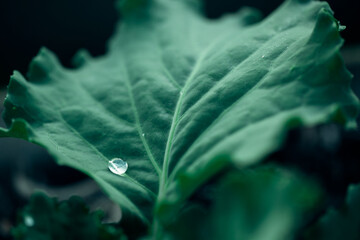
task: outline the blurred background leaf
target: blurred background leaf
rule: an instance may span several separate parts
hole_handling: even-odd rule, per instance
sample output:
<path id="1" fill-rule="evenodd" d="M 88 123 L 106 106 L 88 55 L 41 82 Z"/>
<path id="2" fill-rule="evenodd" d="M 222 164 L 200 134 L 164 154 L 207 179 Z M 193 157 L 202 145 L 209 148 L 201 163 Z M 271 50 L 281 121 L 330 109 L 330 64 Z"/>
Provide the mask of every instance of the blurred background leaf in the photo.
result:
<path id="1" fill-rule="evenodd" d="M 311 212 L 317 209 L 322 204 L 322 192 L 317 184 L 300 174 L 295 173 L 288 170 L 272 166 L 264 166 L 230 173 L 221 181 L 214 193 L 214 200 L 211 206 L 207 207 L 202 204 L 192 204 L 182 214 L 177 222 L 168 227 L 169 239 L 220 239 L 227 240 L 235 239 L 258 240 L 285 240 L 294 239 L 297 231 L 303 227 L 309 219 L 313 216 Z"/>
<path id="2" fill-rule="evenodd" d="M 306 240 L 337 240 L 341 239 L 352 240 L 356 240 L 360 239 L 360 184 L 355 185 L 350 185 L 348 191 L 346 202 L 339 208 L 330 208 L 323 217 L 320 218 L 317 223 L 312 226 L 304 235 Z"/>
<path id="3" fill-rule="evenodd" d="M 60 202 L 57 199 L 48 197 L 42 193 L 35 193 L 30 200 L 30 203 L 20 212 L 17 226 L 11 231 L 16 239 L 36 240 L 75 239 L 85 239 L 89 240 L 93 239 L 101 240 L 114 239 L 125 240 L 127 239 L 123 234 L 121 230 L 110 225 L 106 225 L 101 223 L 103 216 L 103 212 L 99 211 L 90 212 L 88 208 L 80 197 L 71 197 L 69 200 Z"/>

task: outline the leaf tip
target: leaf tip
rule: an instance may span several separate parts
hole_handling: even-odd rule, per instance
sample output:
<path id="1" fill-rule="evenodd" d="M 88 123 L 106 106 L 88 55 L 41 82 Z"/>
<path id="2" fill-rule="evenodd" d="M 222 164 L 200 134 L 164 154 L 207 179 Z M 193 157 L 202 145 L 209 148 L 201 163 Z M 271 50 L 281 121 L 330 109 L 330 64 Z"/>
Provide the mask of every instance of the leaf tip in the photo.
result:
<path id="1" fill-rule="evenodd" d="M 12 75 L 10 77 L 9 85 L 7 86 L 8 90 L 8 93 L 13 89 L 15 85 L 18 85 L 25 86 L 27 82 L 23 75 L 18 71 L 16 70 L 14 70 Z"/>
<path id="2" fill-rule="evenodd" d="M 239 10 L 237 14 L 239 15 L 241 23 L 244 25 L 248 25 L 256 23 L 260 21 L 263 17 L 262 12 L 257 9 L 250 7 L 244 7 Z"/>
<path id="3" fill-rule="evenodd" d="M 115 4 L 116 7 L 121 15 L 125 17 L 126 16 L 146 6 L 151 0 L 117 0 Z"/>
<path id="4" fill-rule="evenodd" d="M 29 139 L 29 127 L 26 121 L 22 119 L 12 119 L 11 127 L 8 130 L 0 128 L 0 137 L 13 137 L 22 139 L 27 140 Z"/>
<path id="5" fill-rule="evenodd" d="M 35 82 L 43 81 L 48 75 L 48 74 L 61 66 L 57 58 L 51 51 L 44 47 L 42 47 L 39 51 L 38 55 L 32 60 L 29 67 L 29 71 L 28 76 L 30 81 Z"/>
<path id="6" fill-rule="evenodd" d="M 91 61 L 92 57 L 89 51 L 85 49 L 80 49 L 74 56 L 71 62 L 73 66 L 79 68 L 83 66 L 90 61 Z"/>
<path id="7" fill-rule="evenodd" d="M 302 4 L 314 1 L 315 0 L 290 0 L 288 1 Z"/>

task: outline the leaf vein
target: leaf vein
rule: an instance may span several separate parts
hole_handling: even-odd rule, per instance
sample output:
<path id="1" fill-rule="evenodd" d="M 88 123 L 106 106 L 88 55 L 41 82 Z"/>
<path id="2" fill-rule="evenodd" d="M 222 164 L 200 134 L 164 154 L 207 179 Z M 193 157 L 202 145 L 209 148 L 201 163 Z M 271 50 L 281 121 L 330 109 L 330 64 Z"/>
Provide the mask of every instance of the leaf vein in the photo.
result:
<path id="1" fill-rule="evenodd" d="M 108 162 L 110 160 L 105 156 L 92 144 L 84 137 L 73 127 L 69 124 L 62 118 L 60 118 L 63 123 L 77 136 L 87 144 L 99 157 L 104 159 L 104 160 Z M 127 174 L 126 173 L 127 178 L 131 179 L 132 181 L 140 187 L 142 188 L 152 196 L 155 196 L 155 193 L 151 191 L 151 190 L 134 179 Z"/>
<path id="2" fill-rule="evenodd" d="M 127 76 L 128 77 L 124 77 L 126 85 L 127 86 L 132 109 L 134 114 L 135 121 L 135 125 L 142 143 L 149 158 L 158 176 L 161 176 L 162 171 L 161 170 L 156 161 L 146 140 L 145 136 L 140 123 L 139 113 L 138 112 L 133 94 L 133 90 L 131 85 L 129 73 L 128 72 L 126 66 L 124 66 L 124 70 Z"/>
<path id="3" fill-rule="evenodd" d="M 95 104 L 96 104 L 105 112 L 110 115 L 114 118 L 120 122 L 121 122 L 129 126 L 134 127 L 135 127 L 134 123 L 132 123 L 128 121 L 121 118 L 117 115 L 112 112 L 107 108 L 105 106 L 102 102 L 97 99 L 84 87 L 80 87 L 79 89 L 85 89 L 82 91 L 89 96 L 93 101 L 94 99 Z"/>
<path id="4" fill-rule="evenodd" d="M 225 37 L 221 35 L 216 39 L 202 51 L 197 60 L 194 67 L 189 74 L 186 80 L 183 88 L 180 93 L 180 96 L 178 100 L 176 105 L 174 114 L 169 133 L 165 150 L 164 158 L 163 163 L 163 170 L 160 181 L 160 196 L 162 191 L 164 191 L 165 187 L 165 183 L 168 177 L 168 170 L 170 158 L 170 153 L 172 148 L 173 140 L 177 126 L 179 122 L 181 109 L 183 101 L 184 96 L 189 86 L 189 84 L 192 80 L 199 69 L 203 61 L 211 50 L 213 49 L 218 42 Z"/>

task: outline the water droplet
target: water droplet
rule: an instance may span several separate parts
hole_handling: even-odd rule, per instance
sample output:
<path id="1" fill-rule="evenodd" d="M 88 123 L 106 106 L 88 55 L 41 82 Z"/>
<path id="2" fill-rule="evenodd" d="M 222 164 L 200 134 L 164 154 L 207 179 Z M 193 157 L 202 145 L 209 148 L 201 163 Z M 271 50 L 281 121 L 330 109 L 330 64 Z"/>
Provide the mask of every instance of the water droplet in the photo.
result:
<path id="1" fill-rule="evenodd" d="M 34 225 L 35 223 L 33 218 L 31 216 L 27 215 L 25 215 L 24 218 L 24 224 L 29 227 L 35 226 Z"/>
<path id="2" fill-rule="evenodd" d="M 341 24 L 339 20 L 338 22 L 338 31 L 340 32 L 346 29 L 346 26 L 342 25 Z"/>
<path id="3" fill-rule="evenodd" d="M 108 167 L 111 172 L 117 175 L 122 175 L 127 171 L 128 167 L 128 163 L 120 158 L 115 158 L 111 160 L 110 160 L 108 164 Z"/>
<path id="4" fill-rule="evenodd" d="M 180 91 L 180 95 L 183 95 L 183 91 Z"/>
<path id="5" fill-rule="evenodd" d="M 263 54 L 261 58 L 264 58 L 266 56 L 264 55 Z"/>
<path id="6" fill-rule="evenodd" d="M 143 132 L 142 134 L 143 138 L 145 135 Z"/>

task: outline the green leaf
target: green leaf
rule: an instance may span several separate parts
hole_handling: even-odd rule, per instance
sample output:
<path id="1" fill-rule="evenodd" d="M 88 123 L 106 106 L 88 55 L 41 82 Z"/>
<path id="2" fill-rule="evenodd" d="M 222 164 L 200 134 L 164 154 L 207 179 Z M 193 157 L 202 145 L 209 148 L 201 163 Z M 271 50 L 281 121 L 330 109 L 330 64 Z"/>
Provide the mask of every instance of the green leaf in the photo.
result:
<path id="1" fill-rule="evenodd" d="M 258 18 L 258 13 L 246 8 L 236 14 L 228 15 L 218 20 L 209 20 L 200 15 L 196 7 L 189 1 L 152 0 L 148 1 L 137 1 L 124 16 L 109 44 L 109 50 L 103 57 L 90 58 L 85 54 L 78 54 L 76 62 L 83 64 L 77 69 L 64 69 L 50 51 L 43 48 L 30 64 L 28 81 L 17 71 L 11 78 L 3 117 L 12 130 L 0 130 L 0 136 L 6 137 L 11 136 L 20 137 L 43 146 L 52 154 L 59 164 L 68 165 L 84 172 L 97 181 L 110 197 L 122 206 L 125 220 L 133 216 L 141 219 L 147 225 L 154 217 L 154 205 L 156 222 L 155 231 L 161 230 L 161 225 L 172 221 L 185 201 L 202 184 L 219 171 L 232 163 L 239 167 L 245 167 L 259 162 L 268 154 L 280 147 L 288 129 L 296 126 L 335 121 L 352 127 L 358 111 L 358 101 L 349 88 L 351 76 L 345 68 L 339 52 L 342 43 L 337 24 L 327 3 L 295 0 L 287 1 L 269 17 L 259 23 L 253 24 Z M 124 176 L 113 175 L 108 169 L 108 160 L 119 157 L 127 161 L 129 168 Z"/>
<path id="2" fill-rule="evenodd" d="M 209 209 L 196 205 L 190 206 L 187 210 L 182 213 L 177 221 L 167 229 L 169 239 L 219 239 L 230 240 L 235 239 L 258 240 L 286 240 L 293 239 L 300 227 L 306 224 L 309 212 L 317 207 L 321 201 L 322 194 L 318 186 L 311 181 L 298 174 L 293 173 L 287 170 L 270 166 L 272 167 L 263 167 L 231 173 L 222 180 L 219 188 L 215 191 L 213 204 Z"/>
<path id="3" fill-rule="evenodd" d="M 102 211 L 97 211 L 90 213 L 88 208 L 80 197 L 71 197 L 69 200 L 60 202 L 41 193 L 35 193 L 31 198 L 29 203 L 21 212 L 18 225 L 12 230 L 13 235 L 15 239 L 37 240 L 58 239 L 76 239 L 113 240 L 115 239 L 124 240 L 128 239 L 123 235 L 122 231 L 110 225 L 106 225 L 101 223 L 103 215 Z"/>
<path id="4" fill-rule="evenodd" d="M 215 206 L 212 226 L 215 231 L 213 239 L 238 239 L 259 240 L 263 239 L 274 240 L 284 240 L 293 239 L 297 229 L 306 222 L 304 218 L 320 201 L 321 197 L 321 192 L 318 187 L 309 181 L 288 171 L 274 168 L 262 168 L 248 171 L 241 174 L 229 176 L 224 182 L 222 187 L 219 192 L 218 201 Z"/>
<path id="5" fill-rule="evenodd" d="M 319 219 L 319 221 L 315 224 L 305 233 L 305 238 L 303 239 L 310 240 L 339 240 L 337 239 L 355 240 L 360 239 L 360 184 L 355 185 L 350 185 L 347 195 L 345 204 L 339 209 L 335 209 L 333 208 L 329 209 L 325 215 Z"/>

